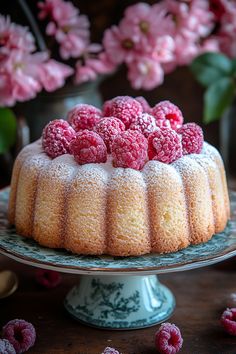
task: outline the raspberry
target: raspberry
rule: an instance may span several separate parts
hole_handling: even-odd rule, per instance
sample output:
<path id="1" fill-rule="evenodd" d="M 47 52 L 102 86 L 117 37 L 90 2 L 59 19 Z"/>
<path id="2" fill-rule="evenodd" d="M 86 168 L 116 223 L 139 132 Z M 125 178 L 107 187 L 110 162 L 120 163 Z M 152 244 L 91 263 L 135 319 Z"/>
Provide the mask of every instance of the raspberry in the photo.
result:
<path id="1" fill-rule="evenodd" d="M 93 130 L 96 124 L 98 123 L 102 116 L 102 114 L 101 110 L 91 105 L 85 104 L 78 104 L 72 109 L 68 112 L 67 117 L 67 118 L 69 122 L 76 132 L 86 129 L 89 130 Z"/>
<path id="2" fill-rule="evenodd" d="M 42 137 L 42 145 L 45 152 L 49 157 L 55 158 L 61 155 L 69 153 L 69 147 L 70 141 L 74 138 L 76 134 L 73 128 L 67 122 L 62 119 L 58 119 L 52 121 L 47 124 L 43 130 Z"/>
<path id="3" fill-rule="evenodd" d="M 178 107 L 169 101 L 160 101 L 153 109 L 152 107 L 152 112 L 153 116 L 157 119 L 166 119 L 170 121 L 171 127 L 172 129 L 176 130 L 182 126 L 183 122 L 183 118 L 182 113 Z"/>
<path id="4" fill-rule="evenodd" d="M 3 354 L 16 354 L 16 352 L 14 348 L 10 342 L 8 340 L 4 339 L 0 339 L 0 353 Z"/>
<path id="5" fill-rule="evenodd" d="M 24 352 L 34 345 L 36 338 L 36 334 L 35 329 L 31 323 L 25 321 L 25 320 L 16 319 L 8 322 L 3 328 L 3 337 L 9 341 L 12 345 L 14 348 L 16 352 L 16 354 L 19 354 Z"/>
<path id="6" fill-rule="evenodd" d="M 221 324 L 228 333 L 234 336 L 236 336 L 236 308 L 227 308 L 223 313 L 220 320 Z"/>
<path id="7" fill-rule="evenodd" d="M 137 131 L 128 130 L 123 132 L 115 137 L 112 143 L 111 148 L 114 165 L 116 167 L 132 168 L 135 169 L 140 170 L 144 165 L 147 160 L 147 141 L 145 137 L 141 133 Z"/>
<path id="8" fill-rule="evenodd" d="M 46 288 L 54 288 L 58 285 L 59 285 L 61 281 L 61 277 L 60 273 L 54 271 L 41 269 L 37 269 L 35 273 L 35 275 L 37 283 L 38 283 Z"/>
<path id="9" fill-rule="evenodd" d="M 157 160 L 168 164 L 173 162 L 182 156 L 182 151 L 181 138 L 179 134 L 173 130 L 165 128 L 166 129 L 159 129 L 149 135 L 148 140 L 148 155 L 150 160 Z"/>
<path id="10" fill-rule="evenodd" d="M 142 96 L 137 96 L 139 97 L 135 97 L 136 101 L 138 101 L 141 105 L 143 109 L 143 112 L 147 113 L 151 113 L 151 108 L 149 104 L 146 99 Z"/>
<path id="11" fill-rule="evenodd" d="M 183 341 L 180 330 L 179 329 L 176 325 L 169 323 L 163 323 L 158 330 L 155 335 L 155 342 L 156 348 L 160 354 L 176 354 L 181 349 L 183 342 Z"/>
<path id="12" fill-rule="evenodd" d="M 203 133 L 201 127 L 194 123 L 188 123 L 183 125 L 179 130 L 178 128 L 178 133 L 182 135 L 182 140 L 183 154 L 185 155 L 193 153 L 199 154 L 201 152 L 203 145 L 204 140 Z"/>
<path id="13" fill-rule="evenodd" d="M 109 99 L 111 100 L 108 100 L 104 102 L 102 110 L 103 114 L 104 117 L 108 117 L 111 116 L 111 110 L 113 99 Z"/>
<path id="14" fill-rule="evenodd" d="M 160 129 L 165 128 L 171 129 L 170 121 L 165 119 L 156 119 L 156 123 L 157 127 L 162 128 Z"/>
<path id="15" fill-rule="evenodd" d="M 102 354 L 119 354 L 119 352 L 115 349 L 110 347 L 106 347 L 103 352 Z"/>
<path id="16" fill-rule="evenodd" d="M 131 130 L 135 130 L 140 132 L 147 138 L 150 134 L 151 133 L 157 129 L 157 127 L 155 119 L 153 116 L 147 113 L 143 113 L 142 115 L 136 117 L 135 121 L 132 123 L 131 124 L 129 129 Z"/>
<path id="17" fill-rule="evenodd" d="M 133 98 L 128 96 L 116 96 L 112 101 L 112 103 L 110 109 L 110 115 L 115 117 L 119 119 L 125 124 L 126 128 L 127 129 L 128 129 L 131 123 L 135 120 L 137 116 L 141 115 L 143 111 L 141 104 Z"/>
<path id="18" fill-rule="evenodd" d="M 76 138 L 71 142 L 70 146 L 70 150 L 74 157 L 77 162 L 81 165 L 91 163 L 99 163 L 106 162 L 107 158 L 107 149 L 105 144 L 101 137 L 96 133 L 88 130 L 84 130 L 77 133 Z"/>
<path id="19" fill-rule="evenodd" d="M 114 137 L 118 134 L 125 130 L 125 126 L 123 122 L 120 120 L 116 118 L 112 117 L 106 117 L 103 119 L 96 125 L 95 130 L 101 137 L 104 141 L 107 147 L 108 154 L 109 153 L 111 152 L 111 144 Z"/>

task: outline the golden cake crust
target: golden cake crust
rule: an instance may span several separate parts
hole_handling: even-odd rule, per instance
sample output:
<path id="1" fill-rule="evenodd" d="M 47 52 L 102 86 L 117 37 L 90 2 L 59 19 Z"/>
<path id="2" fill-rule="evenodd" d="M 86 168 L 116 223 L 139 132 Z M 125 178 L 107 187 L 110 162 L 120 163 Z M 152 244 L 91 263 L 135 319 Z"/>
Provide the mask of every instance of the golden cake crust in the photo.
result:
<path id="1" fill-rule="evenodd" d="M 33 238 L 42 245 L 53 248 L 64 248 L 74 253 L 95 255 L 104 254 L 119 256 L 139 255 L 154 252 L 162 253 L 178 251 L 190 245 L 207 241 L 216 233 L 223 231 L 226 225 L 230 212 L 227 185 L 223 163 L 219 153 L 214 147 L 205 143 L 201 154 L 192 154 L 181 158 L 170 165 L 155 161 L 148 161 L 141 172 L 131 169 L 113 168 L 110 161 L 104 164 L 89 164 L 81 166 L 75 163 L 72 156 L 67 154 L 53 159 L 49 158 L 42 150 L 40 140 L 24 148 L 16 159 L 12 176 L 8 215 L 10 224 L 15 224 L 17 232 L 24 236 Z"/>

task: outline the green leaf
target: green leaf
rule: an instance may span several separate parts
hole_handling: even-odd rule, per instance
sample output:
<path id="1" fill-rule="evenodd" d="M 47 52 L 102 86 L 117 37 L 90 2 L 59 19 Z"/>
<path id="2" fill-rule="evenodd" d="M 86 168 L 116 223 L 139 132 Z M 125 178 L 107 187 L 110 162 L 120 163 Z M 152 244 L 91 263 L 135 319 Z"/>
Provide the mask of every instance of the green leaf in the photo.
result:
<path id="1" fill-rule="evenodd" d="M 231 78 L 222 78 L 216 82 L 211 85 L 206 91 L 204 95 L 204 122 L 209 123 L 221 117 L 224 112 L 231 104 L 234 98 L 235 94 L 235 87 L 233 82 Z"/>
<path id="2" fill-rule="evenodd" d="M 232 75 L 233 65 L 231 60 L 226 56 L 222 54 L 218 53 L 205 53 L 196 58 L 192 63 L 190 67 L 191 70 L 198 81 L 200 83 L 204 86 L 208 87 L 214 82 L 218 81 L 220 78 Z"/>
<path id="3" fill-rule="evenodd" d="M 16 128 L 17 130 L 16 118 L 12 111 L 13 110 L 11 110 L 7 108 L 1 108 L 0 106 L 0 153 L 3 153 L 9 150 L 10 147 L 15 143 L 16 137 Z"/>

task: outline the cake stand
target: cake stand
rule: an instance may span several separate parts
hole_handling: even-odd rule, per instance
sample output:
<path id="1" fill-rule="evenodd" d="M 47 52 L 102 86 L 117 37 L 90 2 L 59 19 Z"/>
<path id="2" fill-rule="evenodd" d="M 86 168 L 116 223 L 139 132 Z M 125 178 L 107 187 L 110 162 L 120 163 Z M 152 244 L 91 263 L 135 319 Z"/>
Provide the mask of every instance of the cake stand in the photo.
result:
<path id="1" fill-rule="evenodd" d="M 159 282 L 157 275 L 167 273 L 187 270 L 205 266 L 216 263 L 231 257 L 236 254 L 236 192 L 230 192 L 232 217 L 223 233 L 216 235 L 207 243 L 189 247 L 179 252 L 163 255 L 153 254 L 137 257 L 80 256 L 74 255 L 64 250 L 54 250 L 40 246 L 32 240 L 17 235 L 14 228 L 9 227 L 6 216 L 9 189 L 5 189 L 0 192 L 0 253 L 19 262 L 33 266 L 56 271 L 81 275 L 79 282 L 67 295 L 64 302 L 65 307 L 72 316 L 85 324 L 102 328 L 115 329 L 134 329 L 148 327 L 164 321 L 171 316 L 175 307 L 175 300 L 171 291 Z"/>

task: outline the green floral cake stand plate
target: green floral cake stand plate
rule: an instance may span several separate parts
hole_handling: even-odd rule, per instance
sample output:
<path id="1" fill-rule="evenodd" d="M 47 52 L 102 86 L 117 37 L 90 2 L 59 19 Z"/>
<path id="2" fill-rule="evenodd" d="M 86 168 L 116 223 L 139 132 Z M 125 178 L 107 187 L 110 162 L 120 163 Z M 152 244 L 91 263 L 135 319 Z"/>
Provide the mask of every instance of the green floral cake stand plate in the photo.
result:
<path id="1" fill-rule="evenodd" d="M 81 275 L 79 283 L 67 295 L 64 304 L 69 313 L 78 320 L 86 324 L 102 328 L 117 329 L 134 329 L 148 327 L 164 321 L 171 316 L 175 307 L 175 300 L 172 292 L 158 281 L 157 274 L 182 271 L 205 266 L 222 261 L 236 254 L 236 192 L 230 192 L 232 217 L 223 233 L 216 235 L 206 243 L 189 247 L 178 252 L 164 255 L 153 254 L 137 257 L 80 256 L 72 254 L 64 250 L 56 250 L 43 247 L 30 239 L 19 236 L 13 228 L 9 226 L 6 215 L 9 193 L 9 188 L 0 191 L 0 253 L 20 262 L 37 267 Z"/>

